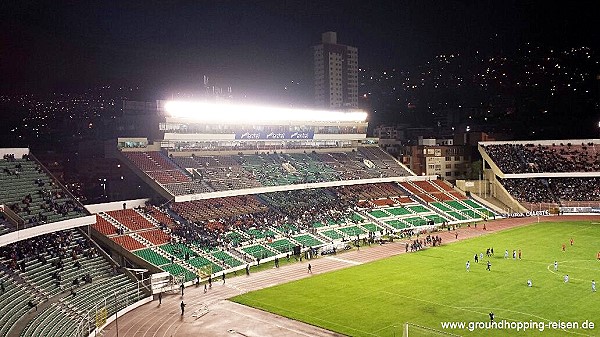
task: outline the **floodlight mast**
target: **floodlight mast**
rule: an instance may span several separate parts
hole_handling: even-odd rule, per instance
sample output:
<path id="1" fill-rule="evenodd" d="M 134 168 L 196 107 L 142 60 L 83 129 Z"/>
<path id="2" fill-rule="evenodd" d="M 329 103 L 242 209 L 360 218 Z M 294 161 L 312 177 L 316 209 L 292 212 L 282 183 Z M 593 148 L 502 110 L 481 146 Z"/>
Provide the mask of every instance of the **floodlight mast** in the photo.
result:
<path id="1" fill-rule="evenodd" d="M 368 114 L 363 111 L 354 111 L 350 112 L 338 111 L 283 108 L 262 106 L 223 104 L 219 104 L 203 102 L 183 101 L 167 101 L 164 106 L 166 112 L 175 118 L 186 119 L 197 122 L 234 122 L 242 124 L 248 123 L 267 122 L 365 122 Z"/>

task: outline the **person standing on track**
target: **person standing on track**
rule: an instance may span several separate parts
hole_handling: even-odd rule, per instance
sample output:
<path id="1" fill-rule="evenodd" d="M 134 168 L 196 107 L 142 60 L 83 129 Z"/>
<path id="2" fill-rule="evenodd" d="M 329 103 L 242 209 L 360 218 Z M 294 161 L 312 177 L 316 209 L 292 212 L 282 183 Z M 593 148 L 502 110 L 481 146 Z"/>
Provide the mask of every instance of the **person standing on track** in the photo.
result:
<path id="1" fill-rule="evenodd" d="M 312 275 L 312 268 L 310 262 L 308 265 L 308 273 L 311 273 Z"/>
<path id="2" fill-rule="evenodd" d="M 181 316 L 185 315 L 184 314 L 186 304 L 183 302 L 185 301 L 181 301 L 180 307 L 181 309 Z"/>

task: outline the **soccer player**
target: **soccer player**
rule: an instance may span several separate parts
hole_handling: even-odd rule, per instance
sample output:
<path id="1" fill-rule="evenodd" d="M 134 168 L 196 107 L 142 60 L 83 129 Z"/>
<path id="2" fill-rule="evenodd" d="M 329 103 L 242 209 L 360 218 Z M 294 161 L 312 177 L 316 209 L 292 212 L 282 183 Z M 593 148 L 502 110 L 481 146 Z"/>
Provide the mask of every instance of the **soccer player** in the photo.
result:
<path id="1" fill-rule="evenodd" d="M 571 238 L 570 241 L 570 245 L 573 246 L 574 242 L 573 238 Z"/>
<path id="2" fill-rule="evenodd" d="M 557 271 L 558 269 L 558 263 L 555 259 L 554 264 L 554 270 Z"/>
<path id="3" fill-rule="evenodd" d="M 567 283 L 569 282 L 569 275 L 568 274 L 564 276 L 564 282 Z"/>
<path id="4" fill-rule="evenodd" d="M 507 249 L 506 249 L 504 254 L 504 258 L 507 259 L 509 255 L 509 253 Z"/>
<path id="5" fill-rule="evenodd" d="M 474 256 L 474 260 L 477 264 L 479 260 L 478 258 L 478 254 L 476 252 Z"/>
<path id="6" fill-rule="evenodd" d="M 484 255 L 482 251 L 480 254 L 480 259 L 482 260 L 483 259 L 483 255 Z"/>
<path id="7" fill-rule="evenodd" d="M 466 271 L 469 272 L 470 270 L 470 261 L 467 261 L 466 264 Z"/>
<path id="8" fill-rule="evenodd" d="M 512 257 L 513 255 L 513 259 L 516 259 L 516 250 L 513 250 Z"/>
<path id="9" fill-rule="evenodd" d="M 532 287 L 532 282 L 529 278 L 529 280 L 527 280 L 527 285 L 528 287 Z"/>
<path id="10" fill-rule="evenodd" d="M 600 260 L 600 250 L 597 254 L 597 259 Z"/>
<path id="11" fill-rule="evenodd" d="M 562 251 L 564 252 L 566 248 L 566 246 L 563 242 L 562 247 Z"/>
<path id="12" fill-rule="evenodd" d="M 489 260 L 487 263 L 487 265 L 486 270 L 491 271 L 490 266 L 491 268 L 491 264 Z"/>
<path id="13" fill-rule="evenodd" d="M 522 254 L 521 249 L 519 249 L 518 252 L 518 256 L 519 260 L 521 260 Z"/>
<path id="14" fill-rule="evenodd" d="M 596 285 L 595 280 L 592 280 L 592 292 L 596 292 Z"/>

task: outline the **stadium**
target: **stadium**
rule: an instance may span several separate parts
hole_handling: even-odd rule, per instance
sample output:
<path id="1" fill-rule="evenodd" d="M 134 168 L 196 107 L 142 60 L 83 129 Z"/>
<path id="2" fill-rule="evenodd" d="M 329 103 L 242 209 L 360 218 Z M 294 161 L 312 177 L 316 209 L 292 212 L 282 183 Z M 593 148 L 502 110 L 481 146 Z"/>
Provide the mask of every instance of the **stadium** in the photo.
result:
<path id="1" fill-rule="evenodd" d="M 25 148 L 4 148 L 0 181 L 0 233 L 1 251 L 0 336 L 332 336 L 345 335 L 368 336 L 498 336 L 524 333 L 516 330 L 483 330 L 442 326 L 442 322 L 488 322 L 493 311 L 497 321 L 529 323 L 528 335 L 598 335 L 598 328 L 581 327 L 596 318 L 600 308 L 589 283 L 600 278 L 600 216 L 600 143 L 599 139 L 483 142 L 477 146 L 484 163 L 482 180 L 457 182 L 454 186 L 436 176 L 418 176 L 379 147 L 378 139 L 367 137 L 367 114 L 361 111 L 319 111 L 178 101 L 158 101 L 157 107 L 164 119 L 160 124 L 162 139 L 119 138 L 115 144 L 119 158 L 155 192 L 147 198 L 84 206 Z M 532 323 L 577 322 L 577 327 L 562 325 L 544 330 Z M 480 252 L 482 261 L 476 265 L 472 258 Z"/>

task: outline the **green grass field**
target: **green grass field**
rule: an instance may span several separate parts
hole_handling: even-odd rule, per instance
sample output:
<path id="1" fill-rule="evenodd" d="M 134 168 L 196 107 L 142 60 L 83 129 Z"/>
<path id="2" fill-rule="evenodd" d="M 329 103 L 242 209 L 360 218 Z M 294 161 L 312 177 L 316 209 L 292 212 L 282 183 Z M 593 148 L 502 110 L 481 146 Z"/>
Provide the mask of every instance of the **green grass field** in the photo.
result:
<path id="1" fill-rule="evenodd" d="M 233 301 L 302 321 L 347 335 L 358 336 L 403 336 L 402 324 L 407 322 L 463 336 L 600 336 L 600 293 L 591 293 L 591 280 L 600 281 L 600 261 L 595 260 L 600 247 L 600 225 L 593 225 L 589 222 L 571 222 L 567 223 L 541 223 L 495 233 L 413 253 L 401 255 L 350 268 L 319 275 L 235 297 Z M 544 331 L 489 330 L 443 329 L 441 323 L 445 321 L 474 321 L 489 322 L 489 311 L 495 312 L 495 321 L 522 322 L 581 322 L 588 320 L 597 325 L 592 329 L 553 330 L 546 326 Z M 491 272 L 485 271 L 487 259 L 477 264 L 473 260 L 473 254 L 483 252 L 489 247 L 494 247 L 495 256 L 490 258 Z M 409 336 L 439 336 L 435 331 L 424 332 L 411 326 Z M 522 260 L 512 260 L 513 249 L 522 249 Z M 509 260 L 503 257 L 505 248 L 511 252 Z M 568 273 L 571 281 L 565 284 L 562 277 Z M 471 260 L 470 272 L 466 272 L 465 262 Z M 554 272 L 554 260 L 559 261 L 558 272 Z M 526 284 L 528 279 L 532 279 L 533 287 L 529 288 Z M 567 245 L 566 252 L 560 250 L 563 243 Z M 575 245 L 570 246 L 569 240 L 572 236 Z"/>

